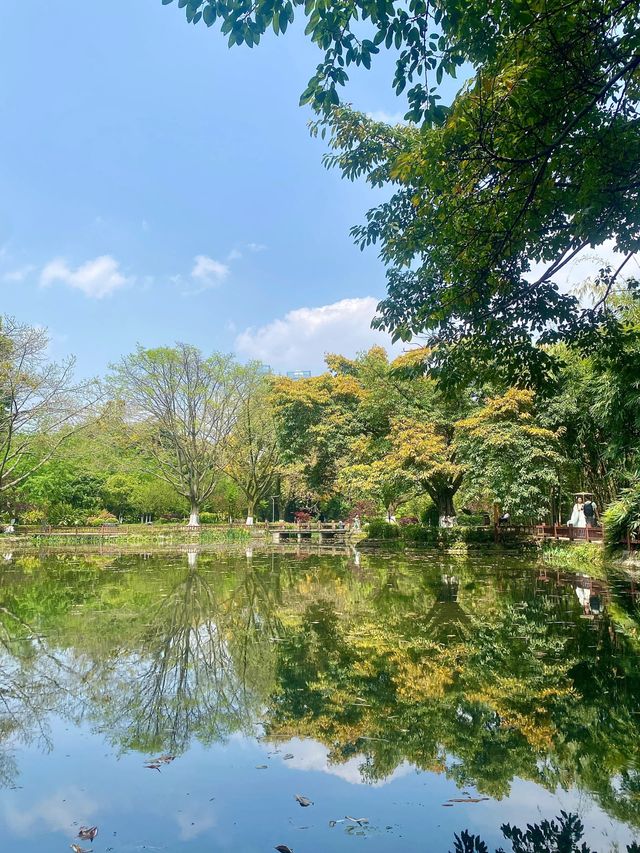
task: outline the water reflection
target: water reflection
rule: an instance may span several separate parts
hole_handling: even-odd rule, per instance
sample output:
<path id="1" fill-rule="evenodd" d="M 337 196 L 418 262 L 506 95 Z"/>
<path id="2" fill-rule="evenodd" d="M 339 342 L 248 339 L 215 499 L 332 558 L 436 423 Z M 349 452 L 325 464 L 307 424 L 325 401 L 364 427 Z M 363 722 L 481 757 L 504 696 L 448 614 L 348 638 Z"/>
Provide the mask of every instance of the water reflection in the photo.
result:
<path id="1" fill-rule="evenodd" d="M 180 555 L 14 555 L 0 578 L 0 742 L 0 785 L 15 785 L 19 771 L 13 746 L 36 741 L 45 749 L 53 745 L 49 725 L 52 714 L 103 734 L 119 752 L 182 754 L 197 742 L 206 746 L 228 740 L 232 735 L 259 736 L 271 751 L 293 740 L 305 743 L 295 760 L 319 755 L 340 773 L 378 784 L 413 767 L 453 779 L 457 785 L 497 799 L 507 796 L 515 778 L 532 781 L 551 792 L 574 787 L 591 795 L 612 818 L 640 827 L 639 623 L 637 590 L 621 580 L 613 585 L 542 571 L 522 561 L 442 558 L 373 557 L 345 552 L 326 556 L 299 548 L 274 552 L 249 549 L 232 554 L 200 553 L 193 548 Z"/>

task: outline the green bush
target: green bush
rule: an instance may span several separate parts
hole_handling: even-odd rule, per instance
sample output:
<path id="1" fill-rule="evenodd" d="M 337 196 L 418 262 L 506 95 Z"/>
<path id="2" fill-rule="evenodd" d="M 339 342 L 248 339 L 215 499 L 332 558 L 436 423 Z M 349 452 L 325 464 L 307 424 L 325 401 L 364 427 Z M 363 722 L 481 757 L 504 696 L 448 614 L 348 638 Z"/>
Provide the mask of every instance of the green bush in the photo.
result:
<path id="1" fill-rule="evenodd" d="M 622 546 L 628 535 L 635 539 L 640 538 L 640 475 L 636 475 L 631 485 L 621 493 L 620 499 L 611 504 L 604 513 L 602 518 L 605 534 L 606 545 L 610 549 L 614 549 Z"/>
<path id="2" fill-rule="evenodd" d="M 400 527 L 396 524 L 390 523 L 381 519 L 373 519 L 368 526 L 368 538 L 373 539 L 397 539 L 400 534 Z"/>
<path id="3" fill-rule="evenodd" d="M 461 513 L 457 515 L 457 523 L 459 526 L 470 527 L 479 527 L 484 526 L 484 514 Z"/>
<path id="4" fill-rule="evenodd" d="M 30 509 L 22 514 L 20 520 L 23 525 L 39 525 L 46 522 L 46 516 L 44 511 L 40 509 Z"/>
<path id="5" fill-rule="evenodd" d="M 87 511 L 75 507 L 67 503 L 61 502 L 50 507 L 47 514 L 47 519 L 48 523 L 54 526 L 84 526 L 87 522 Z"/>
<path id="6" fill-rule="evenodd" d="M 219 520 L 219 515 L 211 512 L 204 511 L 200 513 L 200 523 L 203 525 L 216 524 Z"/>
<path id="7" fill-rule="evenodd" d="M 489 543 L 494 541 L 493 529 L 487 528 L 456 526 L 452 528 L 429 527 L 418 525 L 410 525 L 402 528 L 402 535 L 405 540 L 418 543 L 440 547 L 448 547 L 458 544 L 476 544 Z"/>
<path id="8" fill-rule="evenodd" d="M 93 527 L 98 527 L 107 524 L 117 524 L 119 519 L 107 510 L 102 510 L 94 516 L 89 516 L 86 520 L 86 525 Z"/>

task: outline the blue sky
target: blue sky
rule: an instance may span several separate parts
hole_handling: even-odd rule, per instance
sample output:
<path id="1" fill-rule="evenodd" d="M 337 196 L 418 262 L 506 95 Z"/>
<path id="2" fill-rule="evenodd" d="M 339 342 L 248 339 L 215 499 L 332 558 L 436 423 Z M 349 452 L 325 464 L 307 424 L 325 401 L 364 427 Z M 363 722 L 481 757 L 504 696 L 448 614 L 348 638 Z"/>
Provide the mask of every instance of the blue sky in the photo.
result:
<path id="1" fill-rule="evenodd" d="M 3 130 L 0 136 L 0 311 L 49 328 L 55 357 L 75 353 L 81 374 L 99 373 L 138 342 L 150 346 L 184 340 L 210 350 L 236 351 L 241 358 L 260 357 L 276 369 L 320 369 L 324 350 L 352 353 L 384 337 L 367 328 L 377 300 L 384 294 L 384 271 L 373 250 L 363 253 L 353 245 L 348 231 L 377 199 L 366 185 L 346 182 L 320 164 L 325 144 L 308 136 L 309 111 L 298 107 L 299 97 L 320 55 L 297 27 L 285 37 L 267 37 L 257 49 L 229 48 L 220 33 L 188 25 L 176 4 L 163 8 L 159 0 L 70 0 L 52 5 L 48 0 L 4 0 L 0 6 L 0 108 Z M 390 63 L 386 59 L 377 71 L 360 73 L 347 94 L 362 110 L 400 115 L 405 106 L 392 93 Z"/>

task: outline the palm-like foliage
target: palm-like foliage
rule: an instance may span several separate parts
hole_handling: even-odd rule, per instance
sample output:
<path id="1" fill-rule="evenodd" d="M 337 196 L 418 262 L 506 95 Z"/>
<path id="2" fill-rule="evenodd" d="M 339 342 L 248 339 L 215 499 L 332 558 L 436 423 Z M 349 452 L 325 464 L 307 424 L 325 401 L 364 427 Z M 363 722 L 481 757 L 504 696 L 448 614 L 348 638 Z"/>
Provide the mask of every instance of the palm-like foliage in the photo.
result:
<path id="1" fill-rule="evenodd" d="M 637 539 L 640 535 L 640 472 L 636 473 L 630 486 L 623 490 L 619 499 L 610 505 L 603 516 L 603 520 L 605 528 L 606 542 L 610 548 L 616 547 L 629 536 Z"/>

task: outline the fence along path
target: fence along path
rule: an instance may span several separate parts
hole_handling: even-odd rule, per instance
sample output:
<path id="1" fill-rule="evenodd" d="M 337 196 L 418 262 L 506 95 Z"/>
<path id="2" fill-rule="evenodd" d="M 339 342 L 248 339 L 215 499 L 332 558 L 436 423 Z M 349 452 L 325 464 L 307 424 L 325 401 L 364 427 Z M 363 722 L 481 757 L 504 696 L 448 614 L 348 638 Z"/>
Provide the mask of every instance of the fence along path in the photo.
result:
<path id="1" fill-rule="evenodd" d="M 340 539 L 353 531 L 349 525 L 339 526 L 335 523 L 286 524 L 277 522 L 263 522 L 250 528 L 243 522 L 234 522 L 230 524 L 197 526 L 165 524 L 116 524 L 97 526 L 55 526 L 43 525 L 37 526 L 15 525 L 15 534 L 35 537 L 92 538 L 110 538 L 125 537 L 190 535 L 197 538 L 208 531 L 248 530 L 257 536 L 272 534 L 273 541 L 286 541 L 293 538 L 307 539 L 316 534 L 323 540 Z M 604 542 L 604 531 L 602 527 L 582 528 L 559 524 L 541 525 L 532 526 L 502 525 L 494 528 L 495 540 L 499 541 L 505 533 L 531 537 L 541 540 L 553 540 L 575 542 Z M 619 543 L 630 551 L 640 549 L 640 543 L 629 536 Z M 491 524 L 484 529 L 492 529 Z"/>

